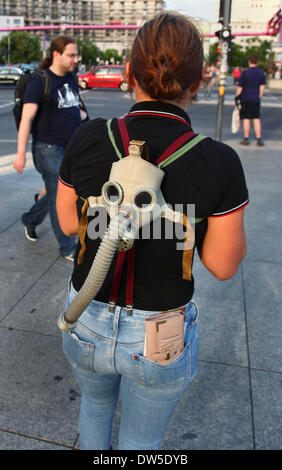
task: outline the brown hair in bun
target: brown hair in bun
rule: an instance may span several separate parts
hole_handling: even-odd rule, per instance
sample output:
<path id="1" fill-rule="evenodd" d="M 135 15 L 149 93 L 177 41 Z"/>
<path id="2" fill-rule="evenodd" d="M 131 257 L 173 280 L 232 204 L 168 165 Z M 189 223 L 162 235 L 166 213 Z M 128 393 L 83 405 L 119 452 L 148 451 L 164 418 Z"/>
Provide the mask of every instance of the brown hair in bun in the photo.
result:
<path id="1" fill-rule="evenodd" d="M 153 99 L 166 100 L 180 100 L 184 92 L 192 85 L 202 79 L 203 55 L 203 51 L 200 34 L 195 25 L 186 17 L 177 13 L 171 12 L 166 12 L 158 15 L 153 19 L 146 22 L 139 30 L 133 44 L 130 57 L 130 67 L 128 79 L 129 83 L 132 83 L 133 75 L 141 88 Z"/>

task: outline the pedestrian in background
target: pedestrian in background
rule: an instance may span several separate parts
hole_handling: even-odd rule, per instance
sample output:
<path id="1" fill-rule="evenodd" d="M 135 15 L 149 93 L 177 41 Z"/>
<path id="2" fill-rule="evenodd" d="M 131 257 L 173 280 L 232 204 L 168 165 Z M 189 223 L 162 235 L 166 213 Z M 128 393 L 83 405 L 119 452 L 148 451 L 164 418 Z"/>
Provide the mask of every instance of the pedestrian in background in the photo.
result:
<path id="1" fill-rule="evenodd" d="M 205 267 L 221 280 L 233 277 L 246 252 L 246 242 L 244 230 L 244 207 L 248 202 L 248 193 L 241 163 L 237 154 L 225 144 L 195 134 L 186 110 L 192 95 L 196 93 L 202 81 L 203 55 L 201 36 L 195 25 L 185 16 L 166 12 L 145 23 L 139 30 L 133 44 L 126 70 L 129 87 L 135 89 L 136 103 L 121 121 L 114 118 L 110 121 L 99 118 L 82 125 L 70 142 L 61 165 L 57 202 L 59 220 L 66 235 L 85 234 L 79 239 L 69 293 L 68 305 L 83 286 L 100 245 L 100 238 L 93 239 L 88 231 L 85 218 L 88 197 L 101 194 L 101 189 L 108 180 L 112 164 L 128 154 L 119 130 L 122 121 L 129 135 L 127 140 L 146 141 L 150 163 L 156 164 L 160 157 L 178 141 L 187 140 L 189 149 L 182 156 L 163 168 L 165 173 L 161 189 L 166 202 L 171 207 L 180 205 L 187 219 L 189 203 L 195 205 L 196 230 L 191 239 L 191 248 L 178 248 L 177 237 L 165 237 L 165 229 L 160 239 L 138 237 L 134 242 L 135 254 L 133 305 L 129 305 L 132 285 L 122 271 L 119 289 L 113 282 L 117 257 L 115 256 L 101 289 L 79 318 L 72 332 L 63 332 L 63 348 L 80 385 L 82 393 L 79 427 L 80 449 L 110 449 L 113 417 L 120 393 L 122 406 L 119 436 L 119 449 L 159 449 L 173 411 L 197 372 L 198 360 L 197 306 L 193 300 L 194 284 L 192 273 L 193 254 L 196 246 Z M 180 307 L 185 311 L 183 351 L 165 366 L 147 358 L 144 352 L 145 320 L 154 315 Z"/>
<path id="2" fill-rule="evenodd" d="M 203 77 L 204 93 L 204 98 L 210 100 L 211 98 L 211 94 L 212 82 L 213 72 L 210 67 L 208 63 L 204 69 Z"/>
<path id="3" fill-rule="evenodd" d="M 240 96 L 241 100 L 240 119 L 243 120 L 243 131 L 244 139 L 239 143 L 242 145 L 249 145 L 250 126 L 252 120 L 258 146 L 263 146 L 261 123 L 260 112 L 260 105 L 266 82 L 266 76 L 262 69 L 257 66 L 258 60 L 256 56 L 252 55 L 249 59 L 248 63 L 250 67 L 243 71 L 238 80 L 238 83 L 235 100 Z"/>
<path id="4" fill-rule="evenodd" d="M 78 61 L 78 52 L 75 40 L 68 36 L 63 35 L 53 39 L 50 46 L 49 55 L 39 64 L 39 69 L 45 69 L 52 82 L 50 99 L 43 101 L 43 80 L 38 74 L 34 75 L 28 83 L 25 91 L 23 111 L 18 134 L 18 146 L 17 155 L 14 162 L 14 168 L 21 174 L 25 166 L 27 144 L 30 133 L 32 134 L 32 154 L 35 167 L 42 177 L 46 188 L 46 194 L 39 198 L 27 213 L 23 214 L 22 221 L 25 227 L 25 233 L 28 240 L 37 241 L 36 227 L 40 225 L 49 211 L 52 228 L 58 242 L 60 255 L 73 261 L 73 255 L 76 245 L 76 237 L 69 237 L 62 232 L 58 220 L 56 208 L 56 200 L 59 170 L 65 149 L 71 137 L 81 123 L 79 104 L 79 92 L 77 83 L 72 73 Z"/>
<path id="5" fill-rule="evenodd" d="M 241 71 L 239 66 L 236 66 L 232 73 L 234 82 L 234 85 L 237 85 L 238 84 L 238 80 L 241 74 Z"/>

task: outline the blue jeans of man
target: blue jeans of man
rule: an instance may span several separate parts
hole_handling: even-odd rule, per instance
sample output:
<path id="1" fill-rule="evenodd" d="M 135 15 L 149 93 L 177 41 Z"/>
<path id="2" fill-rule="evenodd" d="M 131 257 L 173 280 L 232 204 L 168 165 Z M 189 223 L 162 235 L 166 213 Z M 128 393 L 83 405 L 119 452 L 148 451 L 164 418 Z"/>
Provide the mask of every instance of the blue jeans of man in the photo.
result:
<path id="1" fill-rule="evenodd" d="M 59 245 L 59 251 L 62 256 L 68 255 L 74 251 L 76 244 L 76 237 L 70 237 L 65 235 L 62 231 L 60 227 L 57 215 L 56 204 L 59 171 L 64 153 L 64 148 L 60 146 L 48 144 L 36 141 L 33 141 L 32 146 L 32 152 L 34 165 L 38 172 L 41 174 L 45 184 L 46 190 L 46 194 L 35 203 L 28 212 L 22 215 L 22 223 L 31 229 L 35 229 L 36 226 L 42 223 L 48 212 L 49 212 L 52 228 Z"/>
<path id="2" fill-rule="evenodd" d="M 93 300 L 80 317 L 73 332 L 63 332 L 63 348 L 65 355 L 70 363 L 82 391 L 79 425 L 80 445 L 81 450 L 96 450 L 109 449 L 111 444 L 112 422 L 119 395 L 121 396 L 122 411 L 119 433 L 119 449 L 125 450 L 148 449 L 159 449 L 170 418 L 178 402 L 197 373 L 198 365 L 198 312 L 196 304 L 192 301 L 186 305 L 185 336 L 185 351 L 168 365 L 160 365 L 143 357 L 145 330 L 144 320 L 148 316 L 159 313 L 133 309 L 133 316 L 128 316 L 125 308 L 116 306 L 113 312 L 109 312 L 107 304 Z M 71 285 L 68 302 L 68 306 L 77 293 Z"/>

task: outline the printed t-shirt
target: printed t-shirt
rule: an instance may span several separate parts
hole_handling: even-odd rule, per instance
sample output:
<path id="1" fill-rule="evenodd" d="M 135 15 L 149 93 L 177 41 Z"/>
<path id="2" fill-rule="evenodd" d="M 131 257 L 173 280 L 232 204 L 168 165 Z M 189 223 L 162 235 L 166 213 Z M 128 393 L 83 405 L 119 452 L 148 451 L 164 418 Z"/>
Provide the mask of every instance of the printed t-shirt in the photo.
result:
<path id="1" fill-rule="evenodd" d="M 174 209 L 182 208 L 184 213 L 195 206 L 195 245 L 200 249 L 207 226 L 207 216 L 219 217 L 238 210 L 248 203 L 248 192 L 240 159 L 234 150 L 225 144 L 207 138 L 171 164 L 163 168 L 165 174 L 162 182 L 161 189 L 167 203 Z M 192 298 L 194 287 L 193 275 L 189 281 L 183 277 L 183 249 L 178 249 L 182 239 L 179 234 L 175 237 L 165 237 L 168 221 L 161 219 L 162 239 L 137 239 L 135 245 L 134 308 L 156 311 L 174 308 L 185 304 Z M 108 136 L 106 119 L 98 118 L 83 125 L 77 130 L 66 150 L 60 171 L 60 179 L 62 183 L 74 188 L 79 197 L 77 202 L 79 217 L 85 198 L 91 195 L 100 196 L 103 184 L 108 180 L 112 163 L 119 160 Z M 174 140 L 192 128 L 188 114 L 174 105 L 161 102 L 142 102 L 134 105 L 125 118 L 130 139 L 145 140 L 149 151 L 150 162 L 155 163 L 158 158 Z M 86 255 L 82 264 L 75 263 L 72 280 L 75 289 L 79 290 L 85 281 L 101 240 L 86 235 Z M 107 277 L 95 300 L 108 303 L 113 279 L 115 257 Z M 125 306 L 126 268 L 122 274 L 117 304 Z M 124 155 L 122 143 L 115 118 L 111 127 L 119 150 Z M 94 217 L 89 217 L 89 223 L 95 220 L 96 213 Z M 77 254 L 81 247 L 78 243 Z"/>
<path id="2" fill-rule="evenodd" d="M 50 76 L 52 80 L 52 85 L 50 99 L 47 103 L 44 102 L 39 108 L 32 125 L 32 135 L 35 140 L 45 143 L 66 147 L 70 139 L 74 132 L 81 123 L 79 107 L 79 95 L 78 86 L 73 76 L 70 72 L 63 76 L 59 76 L 55 74 L 48 68 L 47 72 Z M 42 103 L 43 93 L 43 79 L 38 75 L 34 75 L 27 85 L 24 97 L 24 103 L 35 103 L 39 105 Z"/>

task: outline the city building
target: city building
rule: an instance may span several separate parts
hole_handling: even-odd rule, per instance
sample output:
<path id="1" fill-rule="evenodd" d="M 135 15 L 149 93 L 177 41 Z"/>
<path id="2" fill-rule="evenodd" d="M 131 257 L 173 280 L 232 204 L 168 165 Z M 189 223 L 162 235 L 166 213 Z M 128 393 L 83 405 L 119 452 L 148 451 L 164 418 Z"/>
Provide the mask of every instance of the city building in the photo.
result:
<path id="1" fill-rule="evenodd" d="M 266 35 L 258 36 L 251 36 L 251 33 L 262 33 L 267 31 L 267 26 L 270 19 L 276 14 L 280 7 L 280 0 L 232 0 L 231 5 L 231 19 L 230 23 L 232 32 L 233 35 L 245 33 L 247 36 L 235 36 L 234 41 L 245 49 L 248 45 L 248 40 L 251 37 L 256 38 L 256 37 L 262 40 L 268 40 L 272 39 L 277 42 L 277 37 L 272 38 Z M 217 0 L 216 10 L 217 8 L 217 17 L 219 16 L 220 0 Z"/>
<path id="2" fill-rule="evenodd" d="M 24 26 L 42 26 L 81 25 L 125 25 L 129 24 L 134 25 L 139 25 L 165 8 L 165 2 L 161 0 L 0 0 L 0 15 L 7 17 L 11 16 L 16 17 L 24 17 Z M 66 29 L 67 33 L 73 35 L 76 39 L 87 40 L 92 40 L 100 49 L 115 48 L 121 53 L 131 45 L 132 41 L 136 34 L 136 30 L 108 29 L 95 30 L 93 29 Z M 44 41 L 48 42 L 56 35 L 65 30 L 64 29 L 46 30 Z M 33 34 L 43 35 L 41 31 L 36 31 Z"/>
<path id="3" fill-rule="evenodd" d="M 249 33 L 256 32 L 258 33 L 266 31 L 268 22 L 279 9 L 280 7 L 280 0 L 232 0 L 231 17 L 231 23 L 232 33 Z M 247 36 L 238 36 L 236 39 L 236 43 L 241 45 L 244 49 L 248 44 L 247 40 L 251 37 Z M 259 39 L 265 40 L 269 40 L 270 36 L 258 36 Z"/>
<path id="4" fill-rule="evenodd" d="M 0 13 L 0 28 L 4 28 L 23 27 L 24 25 L 24 17 L 22 16 L 8 16 L 4 15 L 3 17 Z M 5 32 L 0 32 L 0 41 L 4 35 L 8 34 L 8 32 L 7 32 L 3 31 Z"/>
<path id="5" fill-rule="evenodd" d="M 274 36 L 265 35 L 251 36 L 251 33 L 262 33 L 267 31 L 268 23 L 278 11 L 280 7 L 280 0 L 232 0 L 231 17 L 231 26 L 232 34 L 235 35 L 234 42 L 242 46 L 244 50 L 248 46 L 250 46 L 250 39 L 252 40 L 251 45 L 258 43 L 259 41 L 266 40 L 271 42 L 271 48 L 274 55 L 274 62 L 279 72 L 282 62 L 282 49 L 281 34 Z M 217 11 L 219 11 L 220 0 L 217 0 Z M 236 34 L 242 34 L 244 32 L 247 36 L 236 36 Z"/>
<path id="6" fill-rule="evenodd" d="M 96 23 L 102 23 L 102 12 L 101 3 L 97 0 L 0 0 L 0 15 L 24 16 L 24 26 L 58 26 L 66 24 L 83 25 L 92 25 Z M 94 32 L 87 30 L 68 30 L 69 34 L 73 35 L 78 39 L 95 39 Z M 57 29 L 46 31 L 46 38 L 49 40 L 62 31 Z M 34 34 L 42 34 L 39 32 L 34 32 Z"/>
<path id="7" fill-rule="evenodd" d="M 102 16 L 104 24 L 115 25 L 142 25 L 146 20 L 150 19 L 165 8 L 165 1 L 159 0 L 107 0 L 102 2 Z M 132 29 L 124 30 L 113 29 L 115 30 L 101 30 L 99 33 L 99 40 L 97 35 L 97 44 L 100 49 L 104 50 L 108 48 L 115 48 L 121 53 L 128 48 L 129 48 L 136 34 L 136 30 Z"/>

